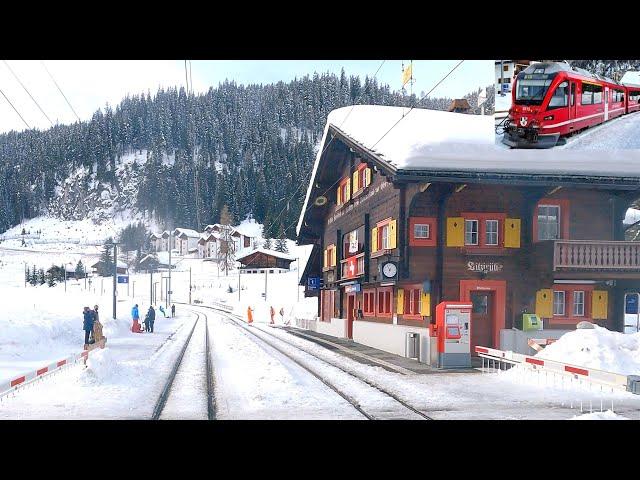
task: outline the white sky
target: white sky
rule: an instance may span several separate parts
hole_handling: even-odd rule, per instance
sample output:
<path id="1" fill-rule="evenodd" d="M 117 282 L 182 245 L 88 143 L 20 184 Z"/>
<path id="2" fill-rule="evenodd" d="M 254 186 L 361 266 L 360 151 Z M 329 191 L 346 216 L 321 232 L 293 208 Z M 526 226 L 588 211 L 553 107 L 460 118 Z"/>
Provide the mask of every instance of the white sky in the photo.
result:
<path id="1" fill-rule="evenodd" d="M 114 108 L 127 95 L 150 91 L 152 97 L 160 86 L 185 86 L 184 60 L 125 60 L 93 60 L 89 61 L 73 60 L 56 61 L 48 59 L 45 64 L 81 119 L 88 120 L 96 110 L 108 104 Z M 366 60 L 315 61 L 311 60 L 209 60 L 192 61 L 193 88 L 197 92 L 203 92 L 228 78 L 240 83 L 271 83 L 280 80 L 287 81 L 317 72 L 322 73 L 329 71 L 338 74 L 343 67 L 347 75 L 373 76 L 382 61 Z M 77 120 L 75 116 L 49 77 L 41 62 L 34 60 L 9 60 L 8 64 L 54 123 L 70 124 Z M 433 92 L 432 96 L 461 96 L 473 90 L 493 83 L 493 61 L 467 60 Z M 0 62 L 0 88 L 32 128 L 45 129 L 51 126 L 11 73 L 4 62 Z M 416 81 L 412 89 L 417 95 L 430 90 L 459 60 L 440 60 L 436 61 L 415 61 L 413 70 Z M 0 94 L 0 132 L 25 129 L 25 124 Z M 400 88 L 401 60 L 387 60 L 376 77 L 380 83 L 388 83 L 394 91 Z"/>

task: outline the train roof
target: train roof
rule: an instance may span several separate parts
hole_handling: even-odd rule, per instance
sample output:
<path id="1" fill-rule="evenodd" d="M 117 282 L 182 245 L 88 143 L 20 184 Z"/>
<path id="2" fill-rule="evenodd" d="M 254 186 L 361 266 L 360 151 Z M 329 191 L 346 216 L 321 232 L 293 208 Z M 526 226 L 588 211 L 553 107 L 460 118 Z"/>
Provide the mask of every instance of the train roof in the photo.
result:
<path id="1" fill-rule="evenodd" d="M 532 64 L 522 72 L 526 74 L 536 74 L 534 73 L 549 74 L 558 73 L 563 71 L 565 72 L 576 73 L 583 76 L 597 80 L 604 81 L 617 85 L 621 85 L 620 83 L 607 77 L 590 72 L 582 68 L 574 67 L 567 63 L 561 62 L 542 62 L 540 63 Z"/>

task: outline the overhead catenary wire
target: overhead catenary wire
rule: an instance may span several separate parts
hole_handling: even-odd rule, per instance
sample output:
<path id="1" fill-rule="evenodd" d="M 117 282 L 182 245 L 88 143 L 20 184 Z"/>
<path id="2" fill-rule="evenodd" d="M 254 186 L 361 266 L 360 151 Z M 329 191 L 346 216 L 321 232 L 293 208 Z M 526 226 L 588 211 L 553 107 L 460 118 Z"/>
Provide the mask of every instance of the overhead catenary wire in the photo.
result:
<path id="1" fill-rule="evenodd" d="M 462 60 L 455 66 L 441 79 L 424 95 L 423 95 L 419 101 L 420 102 L 423 100 L 432 92 L 464 62 L 464 60 Z M 371 148 L 375 147 L 389 132 L 399 124 L 401 120 L 405 118 L 416 107 L 411 107 L 409 111 L 405 114 L 396 122 L 383 134 L 381 138 L 376 141 Z M 343 179 L 339 177 L 335 182 L 328 187 L 320 196 L 324 196 L 326 194 Z M 284 230 L 285 234 L 291 228 L 298 223 L 299 220 L 297 219 Z M 312 202 L 300 215 L 304 215 L 313 205 Z M 326 151 L 326 147 L 322 152 Z M 349 113 L 350 114 L 353 109 L 353 106 L 352 109 Z M 345 122 L 343 121 L 340 126 Z M 331 141 L 332 139 L 336 137 L 332 137 Z"/>
<path id="2" fill-rule="evenodd" d="M 27 127 L 28 129 L 32 129 L 31 128 L 27 122 L 25 120 L 17 109 L 13 104 L 8 98 L 2 90 L 3 89 L 0 89 L 0 93 L 2 94 L 5 99 L 17 114 L 23 122 Z"/>
<path id="3" fill-rule="evenodd" d="M 78 120 L 79 121 L 81 121 L 80 118 L 74 109 L 56 81 L 48 69 L 43 61 L 41 61 L 41 63 L 47 73 L 55 85 L 67 104 L 74 114 Z"/>
<path id="4" fill-rule="evenodd" d="M 17 75 L 9 65 L 7 61 L 3 60 L 4 63 L 6 67 L 7 67 L 14 77 L 36 105 L 41 112 L 50 123 L 52 126 L 54 125 L 50 118 L 47 115 L 42 108 L 31 94 L 24 84 L 22 82 Z"/>

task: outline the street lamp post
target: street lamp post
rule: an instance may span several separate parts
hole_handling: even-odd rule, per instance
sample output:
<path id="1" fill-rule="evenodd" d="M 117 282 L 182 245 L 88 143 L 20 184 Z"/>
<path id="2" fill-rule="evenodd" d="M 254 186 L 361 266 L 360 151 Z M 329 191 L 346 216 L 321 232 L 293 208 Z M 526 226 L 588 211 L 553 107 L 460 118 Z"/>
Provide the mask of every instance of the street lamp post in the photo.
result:
<path id="1" fill-rule="evenodd" d="M 114 261 L 113 282 L 113 295 L 112 299 L 113 309 L 113 319 L 116 319 L 116 307 L 117 285 L 117 247 L 118 243 L 113 242 L 113 250 L 114 254 L 113 257 Z"/>
<path id="2" fill-rule="evenodd" d="M 296 257 L 297 279 L 297 286 L 296 284 L 297 292 L 297 300 L 299 303 L 300 299 L 299 297 L 300 293 L 300 287 L 299 283 L 300 279 L 299 260 L 299 256 L 297 259 Z"/>

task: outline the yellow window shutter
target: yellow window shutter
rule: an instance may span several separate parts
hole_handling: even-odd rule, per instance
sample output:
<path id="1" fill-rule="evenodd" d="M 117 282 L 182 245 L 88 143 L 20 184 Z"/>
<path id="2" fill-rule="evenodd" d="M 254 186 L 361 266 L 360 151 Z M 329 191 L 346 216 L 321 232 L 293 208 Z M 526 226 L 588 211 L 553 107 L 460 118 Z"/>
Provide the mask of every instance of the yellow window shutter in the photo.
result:
<path id="1" fill-rule="evenodd" d="M 463 217 L 448 217 L 447 220 L 447 236 L 446 245 L 450 247 L 460 247 L 464 246 L 464 221 Z"/>
<path id="2" fill-rule="evenodd" d="M 607 319 L 608 315 L 608 292 L 601 290 L 594 290 L 592 293 L 592 319 Z"/>
<path id="3" fill-rule="evenodd" d="M 516 218 L 505 218 L 505 235 L 504 246 L 508 248 L 520 248 L 521 230 L 521 220 Z"/>
<path id="4" fill-rule="evenodd" d="M 397 226 L 396 220 L 393 220 L 389 222 L 389 242 L 388 244 L 390 249 L 393 249 L 397 247 L 397 231 L 396 224 Z"/>
<path id="5" fill-rule="evenodd" d="M 374 227 L 371 232 L 372 237 L 371 238 L 371 252 L 373 253 L 378 251 L 378 228 Z"/>
<path id="6" fill-rule="evenodd" d="M 337 251 L 335 247 L 335 245 L 332 250 L 332 266 L 334 266 L 335 267 L 337 263 L 336 260 Z"/>
<path id="7" fill-rule="evenodd" d="M 359 189 L 358 181 L 359 179 L 359 172 L 357 169 L 353 174 L 353 178 L 354 192 L 358 191 Z"/>
<path id="8" fill-rule="evenodd" d="M 541 318 L 553 318 L 553 293 L 551 289 L 542 289 L 536 292 L 536 300 L 535 313 Z"/>
<path id="9" fill-rule="evenodd" d="M 431 316 L 430 312 L 431 308 L 431 304 L 430 293 L 428 293 L 422 292 L 421 296 L 420 309 L 420 315 L 425 316 Z"/>
<path id="10" fill-rule="evenodd" d="M 337 193 L 337 204 L 340 205 L 343 203 L 342 198 L 342 190 L 341 186 L 338 186 Z"/>
<path id="11" fill-rule="evenodd" d="M 328 252 L 326 248 L 324 251 L 324 254 L 323 267 L 327 267 L 328 265 L 328 261 L 327 254 Z"/>
<path id="12" fill-rule="evenodd" d="M 350 183 L 351 182 L 347 181 L 346 186 L 346 191 L 344 203 L 349 201 L 351 197 L 351 192 Z"/>
<path id="13" fill-rule="evenodd" d="M 402 289 L 398 289 L 397 292 L 397 313 L 399 314 L 403 314 L 404 312 L 404 290 Z"/>
<path id="14" fill-rule="evenodd" d="M 365 186 L 369 186 L 371 183 L 371 170 L 370 168 L 366 168 L 365 171 Z"/>

